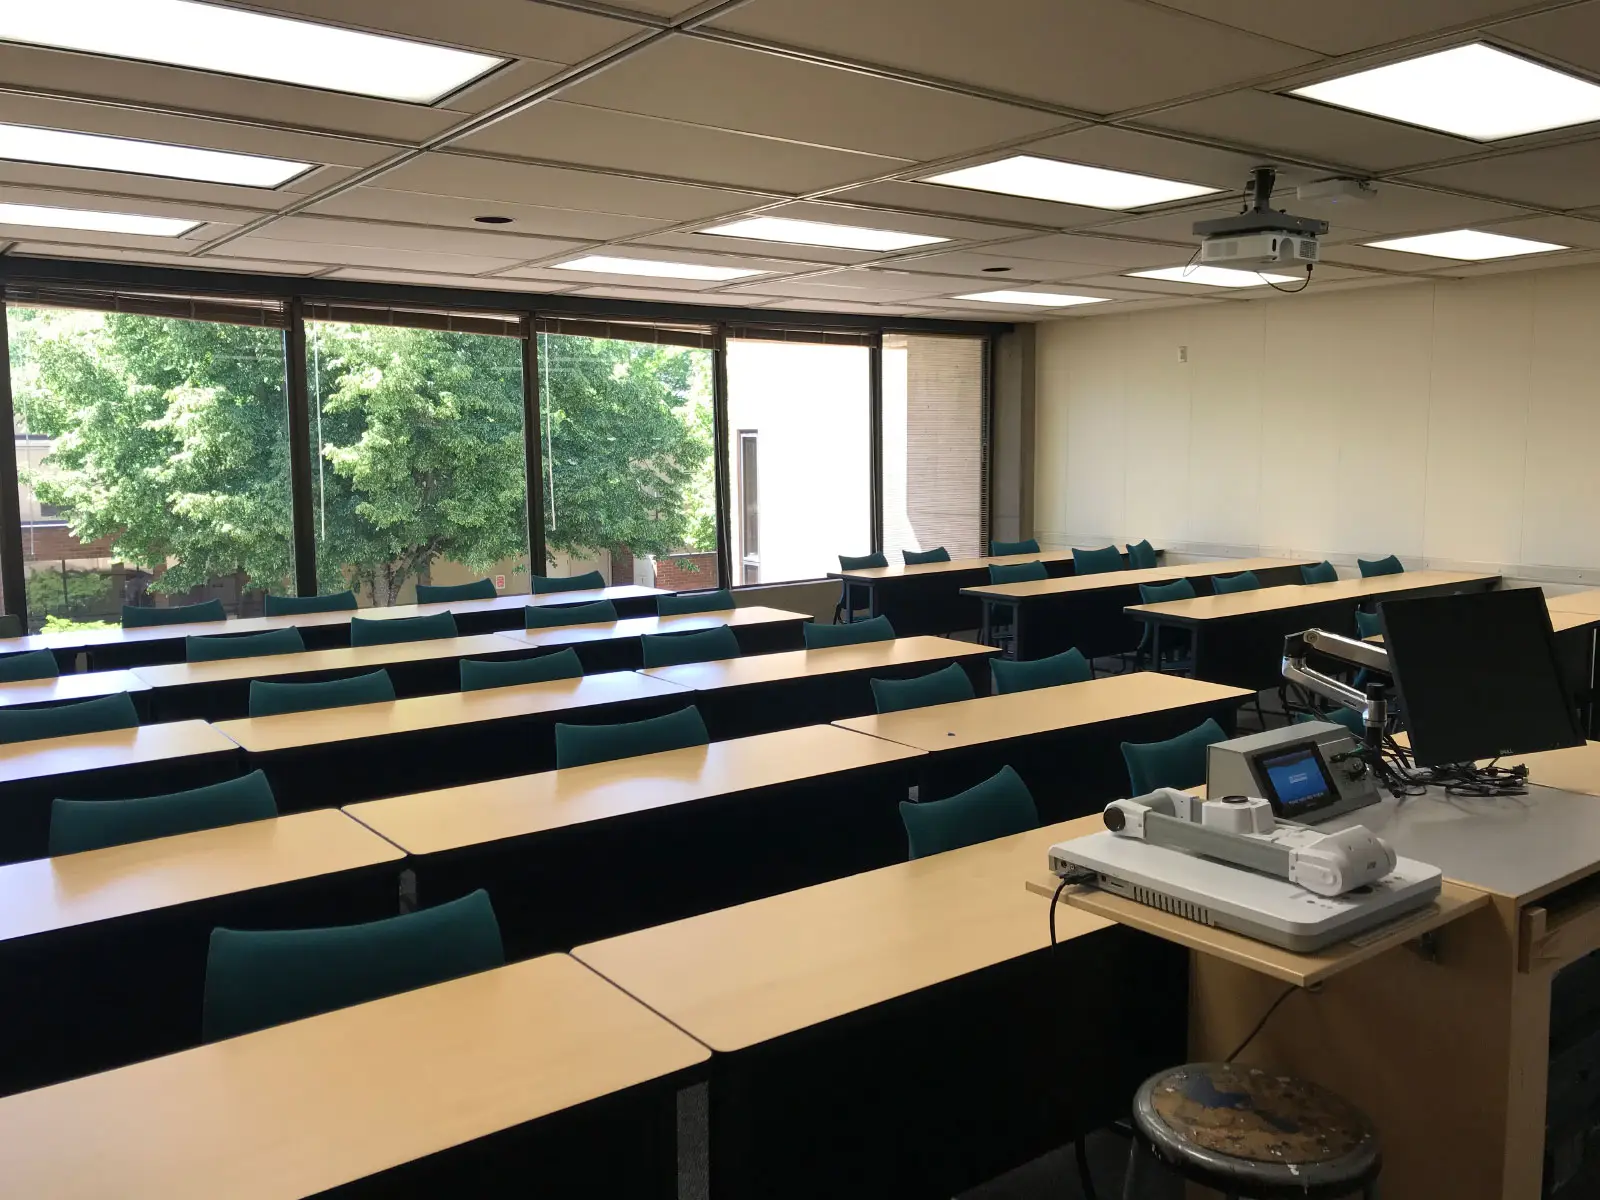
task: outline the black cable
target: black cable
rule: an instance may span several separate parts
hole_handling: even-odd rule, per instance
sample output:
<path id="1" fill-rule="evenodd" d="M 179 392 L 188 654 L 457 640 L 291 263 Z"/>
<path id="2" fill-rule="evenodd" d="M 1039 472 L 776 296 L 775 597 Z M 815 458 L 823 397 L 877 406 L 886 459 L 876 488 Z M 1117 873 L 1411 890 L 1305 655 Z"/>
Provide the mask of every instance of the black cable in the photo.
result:
<path id="1" fill-rule="evenodd" d="M 1286 294 L 1297 294 L 1306 290 L 1310 283 L 1314 264 L 1307 264 L 1307 271 L 1306 278 L 1298 288 L 1286 288 L 1266 278 L 1263 273 L 1257 272 L 1270 287 Z"/>
<path id="2" fill-rule="evenodd" d="M 1060 882 L 1051 899 L 1049 917 L 1050 944 L 1054 947 L 1057 943 L 1056 920 L 1056 912 L 1062 893 L 1068 885 L 1079 885 L 1093 881 L 1096 873 L 1080 868 L 1066 871 L 1061 878 Z"/>
<path id="3" fill-rule="evenodd" d="M 1262 1030 L 1281 1004 L 1292 994 L 1299 989 L 1297 985 L 1289 984 L 1285 989 L 1269 1007 L 1247 1036 L 1224 1061 L 1231 1064 L 1249 1045 Z"/>

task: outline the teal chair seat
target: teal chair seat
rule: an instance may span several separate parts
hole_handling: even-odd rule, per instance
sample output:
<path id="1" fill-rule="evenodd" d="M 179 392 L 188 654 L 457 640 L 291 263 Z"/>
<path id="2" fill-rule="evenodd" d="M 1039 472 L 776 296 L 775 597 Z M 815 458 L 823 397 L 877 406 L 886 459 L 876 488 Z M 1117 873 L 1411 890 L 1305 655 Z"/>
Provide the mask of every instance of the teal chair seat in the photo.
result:
<path id="1" fill-rule="evenodd" d="M 265 595 L 264 600 L 264 613 L 268 616 L 293 615 L 342 611 L 356 611 L 358 606 L 354 591 L 346 590 L 339 592 L 311 597 Z"/>
<path id="2" fill-rule="evenodd" d="M 1295 723 L 1303 723 L 1313 721 L 1326 721 L 1344 726 L 1361 743 L 1365 738 L 1365 725 L 1361 714 L 1347 706 L 1339 706 L 1321 714 L 1303 713 L 1296 715 Z"/>
<path id="3" fill-rule="evenodd" d="M 1037 554 L 1041 552 L 1040 546 L 1036 539 L 1031 538 L 1013 542 L 990 541 L 990 556 L 997 557 L 1026 554 Z"/>
<path id="4" fill-rule="evenodd" d="M 331 681 L 309 682 L 279 682 L 251 680 L 249 692 L 249 716 L 258 717 L 392 701 L 396 698 L 392 682 L 386 669 Z"/>
<path id="5" fill-rule="evenodd" d="M 571 625 L 613 623 L 619 619 L 614 603 L 608 599 L 584 604 L 539 606 L 527 606 L 524 611 L 524 625 L 526 629 L 552 628 Z"/>
<path id="6" fill-rule="evenodd" d="M 1125 564 L 1121 553 L 1114 544 L 1099 549 L 1085 550 L 1074 548 L 1073 553 L 1074 571 L 1077 576 L 1112 572 L 1122 570 Z"/>
<path id="7" fill-rule="evenodd" d="M 1396 555 L 1390 555 L 1382 559 L 1374 560 L 1357 559 L 1357 563 L 1361 577 L 1365 578 L 1404 573 L 1405 568 Z"/>
<path id="8" fill-rule="evenodd" d="M 1050 657 L 1027 661 L 1012 661 L 996 658 L 989 660 L 995 694 L 1007 694 L 1088 681 L 1092 676 L 1091 666 L 1083 654 L 1074 648 Z"/>
<path id="9" fill-rule="evenodd" d="M 276 817 L 276 802 L 264 772 L 258 770 L 241 777 L 190 790 L 134 799 L 108 800 L 54 800 L 51 809 L 48 852 L 52 857 Z"/>
<path id="10" fill-rule="evenodd" d="M 122 609 L 122 624 L 124 628 L 134 628 L 205 622 L 220 622 L 226 620 L 226 614 L 219 598 L 195 604 L 163 607 L 124 605 Z"/>
<path id="11" fill-rule="evenodd" d="M 53 652 L 42 649 L 0 657 L 0 682 L 8 683 L 57 678 L 59 674 L 59 667 Z"/>
<path id="12" fill-rule="evenodd" d="M 885 555 L 879 551 L 868 555 L 860 556 L 838 555 L 841 572 L 846 572 L 887 567 L 888 563 Z M 833 614 L 836 623 L 840 620 L 844 612 L 848 609 L 853 613 L 856 607 L 852 602 L 851 585 L 848 581 L 842 581 L 840 596 Z"/>
<path id="13" fill-rule="evenodd" d="M 604 577 L 600 571 L 596 570 L 576 576 L 562 577 L 532 576 L 532 594 L 545 594 L 554 592 L 603 589 L 606 585 Z"/>
<path id="14" fill-rule="evenodd" d="M 1337 569 L 1329 562 L 1325 560 L 1315 565 L 1301 565 L 1300 572 L 1303 584 L 1315 584 L 1336 582 L 1338 578 Z"/>
<path id="15" fill-rule="evenodd" d="M 1209 718 L 1194 729 L 1165 741 L 1150 743 L 1121 743 L 1121 751 L 1129 773 L 1132 795 L 1142 795 L 1161 787 L 1185 789 L 1206 783 L 1207 748 L 1229 736 L 1214 719 Z"/>
<path id="16" fill-rule="evenodd" d="M 557 765 L 560 769 L 709 744 L 709 736 L 698 709 L 692 705 L 681 710 L 662 716 L 629 722 L 599 725 L 576 725 L 557 723 L 555 727 Z"/>
<path id="17" fill-rule="evenodd" d="M 1002 564 L 989 564 L 988 569 L 991 584 L 1006 584 L 1046 580 L 1048 576 L 1048 570 L 1042 561 L 1010 565 Z"/>
<path id="18" fill-rule="evenodd" d="M 806 622 L 802 627 L 805 648 L 809 650 L 895 639 L 896 634 L 887 617 L 881 616 L 845 624 L 822 624 L 812 621 Z"/>
<path id="19" fill-rule="evenodd" d="M 387 619 L 352 618 L 350 624 L 350 645 L 357 647 L 458 637 L 458 629 L 453 615 L 449 611 L 425 616 Z"/>
<path id="20" fill-rule="evenodd" d="M 203 1039 L 210 1042 L 505 965 L 505 956 L 498 923 L 487 893 L 479 890 L 459 899 L 415 912 L 363 924 L 321 928 L 259 931 L 217 928 L 212 931 L 206 966 L 203 1006 Z"/>
<path id="21" fill-rule="evenodd" d="M 1127 558 L 1129 567 L 1135 569 L 1150 569 L 1158 566 L 1157 555 L 1151 543 L 1146 539 L 1136 543 L 1127 545 Z"/>
<path id="22" fill-rule="evenodd" d="M 584 672 L 578 654 L 570 647 L 554 653 L 528 658 L 509 660 L 482 660 L 464 659 L 460 661 L 461 691 L 485 690 L 581 677 Z"/>
<path id="23" fill-rule="evenodd" d="M 191 662 L 211 661 L 304 652 L 305 647 L 301 634 L 296 628 L 286 628 L 250 635 L 189 636 L 185 639 L 186 661 Z"/>
<path id="24" fill-rule="evenodd" d="M 899 810 L 908 838 L 909 858 L 917 859 L 1037 828 L 1039 819 L 1034 800 L 1014 768 L 1007 766 L 986 781 L 947 799 L 920 803 L 900 802 Z"/>
<path id="25" fill-rule="evenodd" d="M 669 616 L 714 611 L 732 610 L 735 606 L 731 591 L 724 589 L 664 595 L 657 598 L 657 611 L 659 616 Z"/>
<path id="26" fill-rule="evenodd" d="M 905 565 L 912 565 L 951 562 L 951 557 L 949 552 L 945 547 L 941 546 L 927 551 L 902 550 L 903 561 Z"/>
<path id="27" fill-rule="evenodd" d="M 133 701 L 126 692 L 98 698 L 41 708 L 0 708 L 0 743 L 12 743 L 138 727 L 139 719 Z"/>
<path id="28" fill-rule="evenodd" d="M 416 603 L 421 604 L 442 603 L 473 600 L 492 600 L 499 596 L 492 579 L 486 577 L 477 581 L 454 585 L 442 585 L 418 584 L 416 588 Z"/>
<path id="29" fill-rule="evenodd" d="M 871 679 L 870 684 L 877 710 L 880 714 L 974 699 L 974 691 L 967 673 L 960 665 L 952 663 L 944 668 L 921 676 L 907 679 Z"/>
<path id="30" fill-rule="evenodd" d="M 1252 571 L 1247 570 L 1231 576 L 1217 576 L 1212 579 L 1213 593 L 1220 595 L 1259 590 L 1262 586 L 1259 577 Z"/>
<path id="31" fill-rule="evenodd" d="M 743 652 L 732 629 L 726 625 L 715 628 L 691 632 L 644 635 L 641 640 L 644 668 L 660 667 L 737 658 Z"/>

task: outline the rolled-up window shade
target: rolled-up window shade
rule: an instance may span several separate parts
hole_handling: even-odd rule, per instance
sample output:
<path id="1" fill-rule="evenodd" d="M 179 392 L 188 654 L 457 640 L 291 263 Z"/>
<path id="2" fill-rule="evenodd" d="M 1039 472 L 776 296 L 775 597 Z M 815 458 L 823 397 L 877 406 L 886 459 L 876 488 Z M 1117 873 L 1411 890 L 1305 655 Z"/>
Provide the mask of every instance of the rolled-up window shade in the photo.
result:
<path id="1" fill-rule="evenodd" d="M 243 325 L 283 328 L 288 325 L 288 307 L 285 301 L 278 299 L 101 289 L 10 283 L 5 288 L 5 301 L 16 306 L 71 308 Z"/>

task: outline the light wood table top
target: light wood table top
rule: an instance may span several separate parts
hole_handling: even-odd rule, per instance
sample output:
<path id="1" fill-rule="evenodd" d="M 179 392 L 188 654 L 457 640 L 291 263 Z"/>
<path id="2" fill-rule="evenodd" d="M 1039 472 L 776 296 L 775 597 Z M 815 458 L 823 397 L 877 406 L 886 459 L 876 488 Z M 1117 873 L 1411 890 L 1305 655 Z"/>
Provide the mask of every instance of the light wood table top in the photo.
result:
<path id="1" fill-rule="evenodd" d="M 590 603 L 602 600 L 623 600 L 673 594 L 663 589 L 628 584 L 595 589 L 552 592 L 517 597 L 522 606 L 538 607 Z"/>
<path id="2" fill-rule="evenodd" d="M 200 720 L 187 720 L 118 730 L 4 744 L 0 744 L 0 784 L 194 756 L 235 751 L 237 746 L 214 727 Z"/>
<path id="3" fill-rule="evenodd" d="M 404 852 L 336 810 L 325 809 L 61 856 L 0 866 L 0 940 L 9 940 L 404 859 Z"/>
<path id="4" fill-rule="evenodd" d="M 1023 880 L 1047 865 L 1049 845 L 1089 831 L 1099 817 L 1076 820 L 852 876 L 578 947 L 572 954 L 715 1051 L 731 1053 L 1048 947 L 1047 910 L 1023 887 Z M 1104 929 L 1111 923 L 1087 913 L 1065 911 L 1058 917 L 1057 936 L 1063 941 Z"/>
<path id="5" fill-rule="evenodd" d="M 1512 757 L 1528 765 L 1530 780 L 1546 787 L 1600 797 L 1600 742 L 1588 741 L 1582 746 Z"/>
<path id="6" fill-rule="evenodd" d="M 150 690 L 149 685 L 127 670 L 106 671 L 68 674 L 49 679 L 0 683 L 0 707 L 42 704 L 96 698 L 123 692 L 141 692 Z"/>
<path id="7" fill-rule="evenodd" d="M 1572 613 L 1600 617 L 1600 588 L 1556 595 L 1546 595 L 1547 606 L 1553 614 L 1557 612 Z"/>
<path id="8" fill-rule="evenodd" d="M 1189 622 L 1223 619 L 1342 601 L 1362 602 L 1396 593 L 1465 584 L 1492 583 L 1501 578 L 1495 574 L 1429 570 L 1360 579 L 1349 579 L 1320 584 L 1286 585 L 1233 594 L 1202 596 L 1193 599 L 1131 606 L 1123 610 L 1132 615 L 1148 615 Z"/>
<path id="9" fill-rule="evenodd" d="M 1239 573 L 1316 564 L 1318 560 L 1263 557 L 1182 564 L 1006 584 L 991 584 L 962 589 L 963 594 L 993 599 L 1019 599 L 1085 592 Z"/>
<path id="10" fill-rule="evenodd" d="M 998 652 L 995 647 L 933 636 L 915 636 L 852 645 L 744 656 L 740 658 L 646 669 L 640 674 L 692 690 L 703 691 L 781 682 L 789 680 L 963 658 L 992 656 Z"/>
<path id="11" fill-rule="evenodd" d="M 689 748 L 350 805 L 344 811 L 411 854 L 429 854 L 726 795 L 919 757 L 919 751 L 823 725 L 784 730 Z"/>
<path id="12" fill-rule="evenodd" d="M 406 698 L 395 701 L 218 722 L 212 727 L 252 754 L 398 734 L 659 697 L 691 698 L 680 688 L 627 670 L 518 686 Z"/>
<path id="13" fill-rule="evenodd" d="M 524 646 L 549 647 L 641 637 L 647 635 L 690 632 L 726 626 L 741 627 L 811 620 L 811 615 L 760 606 L 749 606 L 733 609 L 665 617 L 649 616 L 621 619 L 617 621 L 532 629 L 502 631 L 493 636 L 514 641 Z"/>
<path id="14" fill-rule="evenodd" d="M 395 664 L 509 653 L 506 643 L 494 633 L 459 637 L 432 639 L 358 647 L 345 647 L 201 662 L 140 666 L 129 669 L 148 687 L 159 689 L 339 670 L 375 670 Z"/>
<path id="15" fill-rule="evenodd" d="M 1071 548 L 1063 550 L 1046 549 L 1036 553 L 983 557 L 935 563 L 911 564 L 894 564 L 884 567 L 829 572 L 827 578 L 855 581 L 873 581 L 945 574 L 953 572 L 982 570 L 990 565 L 1011 565 L 1034 562 L 1069 562 L 1073 560 L 1073 552 Z"/>
<path id="16" fill-rule="evenodd" d="M 933 752 L 1108 722 L 1196 704 L 1245 699 L 1252 694 L 1244 689 L 1155 672 L 1132 672 L 1078 683 L 837 721 L 840 727 Z"/>
<path id="17" fill-rule="evenodd" d="M 52 1200 L 297 1200 L 694 1066 L 709 1057 L 705 1049 L 568 956 L 552 954 L 0 1100 L 0 1153 L 10 1194 Z"/>

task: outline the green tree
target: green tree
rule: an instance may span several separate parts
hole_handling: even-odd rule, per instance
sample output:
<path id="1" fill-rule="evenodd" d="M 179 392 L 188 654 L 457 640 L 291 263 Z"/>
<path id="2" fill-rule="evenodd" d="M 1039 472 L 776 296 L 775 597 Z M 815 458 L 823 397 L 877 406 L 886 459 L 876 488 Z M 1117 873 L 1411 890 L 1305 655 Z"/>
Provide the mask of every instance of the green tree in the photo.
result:
<path id="1" fill-rule="evenodd" d="M 98 572 L 54 567 L 40 567 L 29 573 L 26 580 L 26 593 L 29 612 L 33 614 L 58 616 L 75 619 L 96 611 L 103 612 L 111 590 L 111 578 Z"/>

